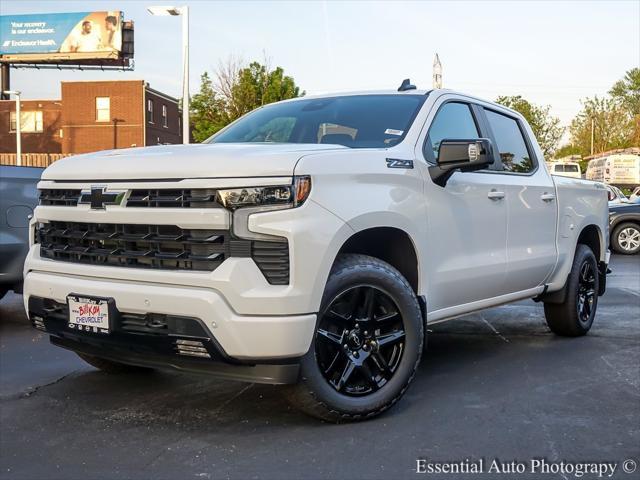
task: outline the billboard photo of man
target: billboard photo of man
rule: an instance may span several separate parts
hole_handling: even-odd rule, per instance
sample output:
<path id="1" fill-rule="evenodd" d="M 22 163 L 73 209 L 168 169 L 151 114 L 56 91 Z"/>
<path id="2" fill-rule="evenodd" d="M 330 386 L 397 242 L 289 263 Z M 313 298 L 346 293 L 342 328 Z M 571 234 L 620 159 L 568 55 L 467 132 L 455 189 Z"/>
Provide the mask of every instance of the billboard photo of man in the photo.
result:
<path id="1" fill-rule="evenodd" d="M 99 51 L 102 44 L 101 38 L 94 28 L 92 22 L 86 19 L 82 24 L 80 33 L 73 34 L 63 45 L 61 49 L 62 52 L 95 52 Z M 64 49 L 66 43 L 66 49 Z"/>
<path id="2" fill-rule="evenodd" d="M 85 17 L 82 21 L 77 24 L 69 34 L 60 47 L 60 52 L 65 53 L 85 53 L 107 51 L 120 51 L 122 43 L 120 12 L 93 12 Z"/>
<path id="3" fill-rule="evenodd" d="M 108 15 L 105 19 L 105 32 L 106 32 L 102 46 L 102 50 L 108 50 L 119 51 L 121 47 L 122 40 L 121 39 L 121 29 L 119 23 L 119 18 L 114 15 Z"/>

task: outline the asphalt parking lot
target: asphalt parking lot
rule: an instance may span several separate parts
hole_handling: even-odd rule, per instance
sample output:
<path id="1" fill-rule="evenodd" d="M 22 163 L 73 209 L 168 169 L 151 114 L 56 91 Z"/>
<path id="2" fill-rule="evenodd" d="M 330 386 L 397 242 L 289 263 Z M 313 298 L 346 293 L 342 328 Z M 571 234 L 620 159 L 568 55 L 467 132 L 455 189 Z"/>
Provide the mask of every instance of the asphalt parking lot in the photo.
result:
<path id="1" fill-rule="evenodd" d="M 288 406 L 277 387 L 237 383 L 165 372 L 148 375 L 109 376 L 92 369 L 73 354 L 50 345 L 46 336 L 28 327 L 19 295 L 9 294 L 0 304 L 0 478 L 30 479 L 185 478 L 207 479 L 230 478 L 416 478 L 416 458 L 453 462 L 479 458 L 523 461 L 543 457 L 550 461 L 640 461 L 640 258 L 613 256 L 607 294 L 601 298 L 595 324 L 588 336 L 576 339 L 556 338 L 545 326 L 542 306 L 528 301 L 496 308 L 431 327 L 428 349 L 413 385 L 399 404 L 384 416 L 359 424 L 329 425 L 305 416 Z M 640 473 L 626 474 L 619 467 L 613 478 L 640 478 Z M 508 478 L 513 476 L 485 474 L 482 478 Z M 573 478 L 559 473 L 548 477 Z"/>

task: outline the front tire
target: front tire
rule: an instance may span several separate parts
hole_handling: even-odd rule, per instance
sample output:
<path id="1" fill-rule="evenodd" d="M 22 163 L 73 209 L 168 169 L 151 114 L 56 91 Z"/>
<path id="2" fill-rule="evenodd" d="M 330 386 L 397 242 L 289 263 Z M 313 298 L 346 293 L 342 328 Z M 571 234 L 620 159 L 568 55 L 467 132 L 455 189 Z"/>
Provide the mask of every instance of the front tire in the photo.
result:
<path id="1" fill-rule="evenodd" d="M 376 258 L 364 255 L 346 254 L 338 257 L 327 282 L 318 316 L 317 328 L 309 352 L 302 358 L 300 380 L 297 385 L 290 387 L 289 398 L 293 405 L 310 415 L 331 422 L 357 421 L 373 417 L 385 411 L 400 399 L 413 379 L 422 354 L 424 335 L 424 326 L 420 306 L 411 286 L 395 268 Z"/>
<path id="2" fill-rule="evenodd" d="M 611 238 L 611 245 L 616 252 L 627 255 L 637 254 L 640 250 L 640 226 L 630 222 L 624 222 L 614 228 Z"/>
<path id="3" fill-rule="evenodd" d="M 599 285 L 599 274 L 595 255 L 588 246 L 580 244 L 577 247 L 571 271 L 568 277 L 564 302 L 559 304 L 549 303 L 544 304 L 545 317 L 549 327 L 556 335 L 574 337 L 584 335 L 591 329 L 597 308 Z"/>
<path id="4" fill-rule="evenodd" d="M 110 374 L 146 373 L 153 372 L 153 369 L 149 368 L 125 364 L 86 354 L 76 352 L 79 357 L 87 363 L 100 371 Z"/>

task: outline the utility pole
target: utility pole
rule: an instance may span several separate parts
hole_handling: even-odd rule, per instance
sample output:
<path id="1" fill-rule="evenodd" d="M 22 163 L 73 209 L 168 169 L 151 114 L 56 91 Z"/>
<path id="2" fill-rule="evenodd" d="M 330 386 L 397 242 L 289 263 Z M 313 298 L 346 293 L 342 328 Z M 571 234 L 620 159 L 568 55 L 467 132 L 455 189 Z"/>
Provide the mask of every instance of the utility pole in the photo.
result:
<path id="1" fill-rule="evenodd" d="M 189 86 L 189 7 L 185 5 L 179 9 L 182 17 L 183 54 L 183 138 L 183 144 L 190 144 L 190 122 L 189 117 L 190 109 Z"/>
<path id="2" fill-rule="evenodd" d="M 153 6 L 146 8 L 151 15 L 157 15 L 164 16 L 168 15 L 175 16 L 182 16 L 182 40 L 183 62 L 183 96 L 182 100 L 183 118 L 182 124 L 183 134 L 183 144 L 190 144 L 189 129 L 190 131 L 189 112 L 190 105 L 189 96 L 189 7 L 186 5 L 181 7 L 169 6 Z"/>
<path id="3" fill-rule="evenodd" d="M 9 95 L 4 92 L 10 90 L 10 64 L 6 63 L 2 63 L 0 66 L 0 99 L 5 100 L 9 100 Z"/>
<path id="4" fill-rule="evenodd" d="M 433 89 L 438 89 L 442 88 L 442 66 L 438 55 L 436 52 L 433 64 Z"/>
<path id="5" fill-rule="evenodd" d="M 594 154 L 594 135 L 595 125 L 593 117 L 591 120 L 591 156 L 595 155 Z"/>

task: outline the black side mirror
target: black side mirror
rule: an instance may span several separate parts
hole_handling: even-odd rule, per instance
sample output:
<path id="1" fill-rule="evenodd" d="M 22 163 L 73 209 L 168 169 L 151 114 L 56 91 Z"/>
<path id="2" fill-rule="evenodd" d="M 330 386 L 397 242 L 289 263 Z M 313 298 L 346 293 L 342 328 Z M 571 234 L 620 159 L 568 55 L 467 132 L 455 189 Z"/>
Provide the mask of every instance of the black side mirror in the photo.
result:
<path id="1" fill-rule="evenodd" d="M 446 183 L 453 173 L 457 170 L 464 172 L 482 170 L 494 162 L 492 142 L 488 139 L 446 139 L 441 141 L 438 153 L 437 165 L 429 167 L 429 172 L 432 179 L 437 185 L 444 187 Z"/>

